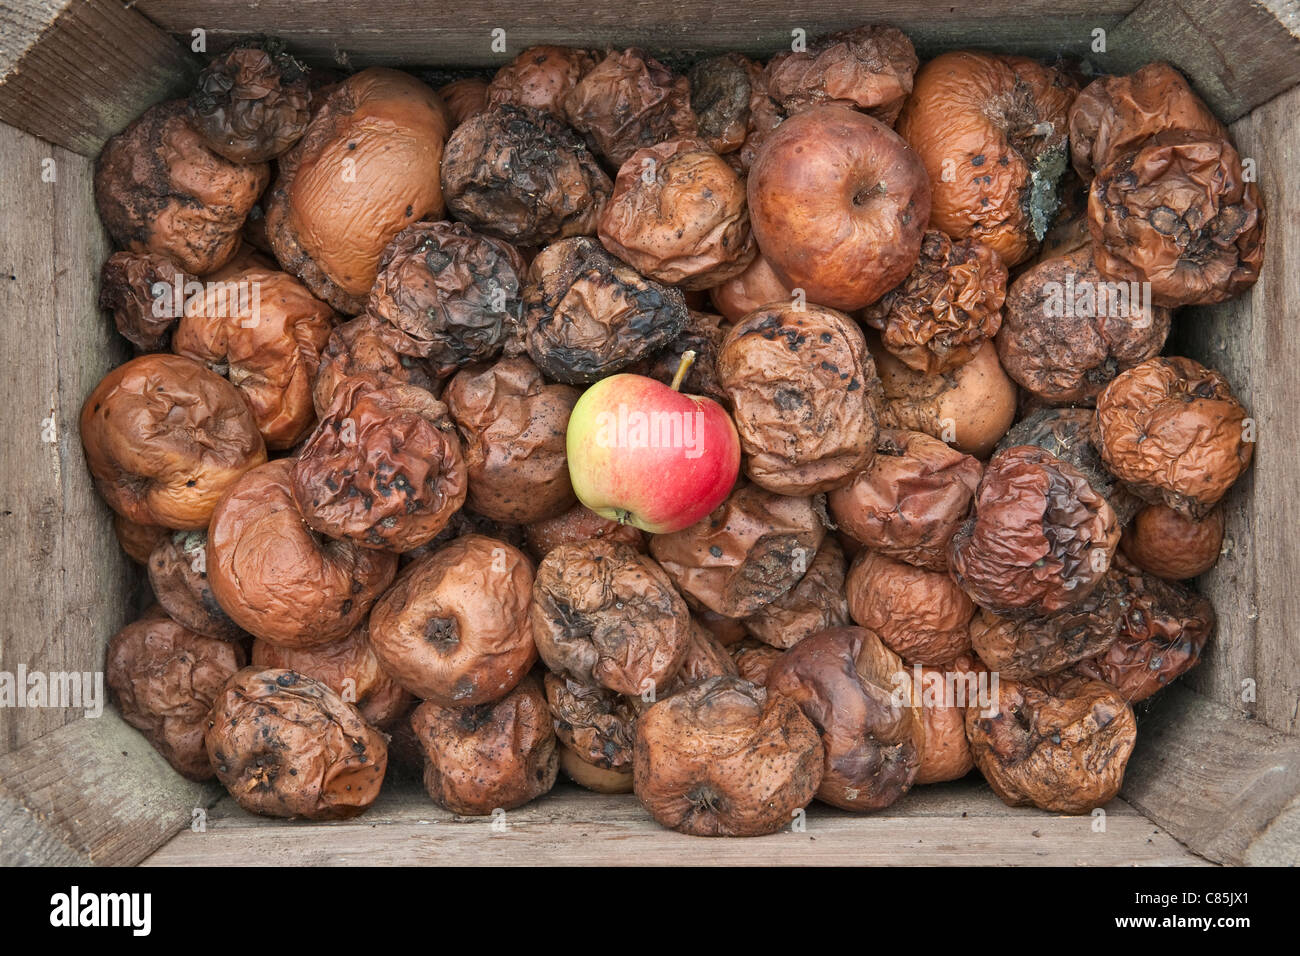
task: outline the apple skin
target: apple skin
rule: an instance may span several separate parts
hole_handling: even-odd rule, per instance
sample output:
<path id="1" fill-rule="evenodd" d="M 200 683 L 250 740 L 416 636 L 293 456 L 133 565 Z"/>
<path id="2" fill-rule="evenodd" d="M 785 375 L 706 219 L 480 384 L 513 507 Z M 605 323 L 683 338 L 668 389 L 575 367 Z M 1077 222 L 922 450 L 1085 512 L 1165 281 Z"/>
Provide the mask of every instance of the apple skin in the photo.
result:
<path id="1" fill-rule="evenodd" d="M 777 279 L 789 289 L 803 288 L 808 302 L 852 312 L 872 303 L 906 279 L 917 261 L 931 208 L 929 176 L 918 154 L 892 129 L 867 114 L 839 105 L 820 105 L 798 113 L 781 123 L 764 141 L 755 158 L 746 183 L 752 233 Z"/>
<path id="2" fill-rule="evenodd" d="M 651 533 L 668 533 L 683 529 L 705 517 L 728 496 L 738 477 L 741 453 L 738 435 L 727 410 L 709 398 L 684 394 L 653 378 L 625 373 L 599 380 L 582 394 L 571 412 L 566 439 L 570 479 L 577 497 L 589 509 L 609 519 L 629 524 Z"/>

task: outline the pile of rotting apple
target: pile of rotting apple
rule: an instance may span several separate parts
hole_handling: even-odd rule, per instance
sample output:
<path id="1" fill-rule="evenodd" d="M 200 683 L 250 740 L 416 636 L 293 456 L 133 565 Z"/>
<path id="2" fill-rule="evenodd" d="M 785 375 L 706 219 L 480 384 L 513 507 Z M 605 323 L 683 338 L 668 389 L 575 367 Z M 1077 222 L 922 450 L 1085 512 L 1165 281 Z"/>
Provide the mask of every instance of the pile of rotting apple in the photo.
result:
<path id="1" fill-rule="evenodd" d="M 529 48 L 493 76 L 434 87 L 403 70 L 311 71 L 272 39 L 238 43 L 210 60 L 189 98 L 155 104 L 103 148 L 94 180 L 99 215 L 118 248 L 103 268 L 100 302 L 136 352 L 86 398 L 80 428 L 87 462 L 128 555 L 147 567 L 154 605 L 110 640 L 107 675 L 122 713 L 187 778 L 217 778 L 252 813 L 320 819 L 357 815 L 403 770 L 419 775 L 436 805 L 467 816 L 514 808 L 549 792 L 560 773 L 596 792 L 631 792 L 661 825 L 697 835 L 759 835 L 783 828 L 813 799 L 851 811 L 880 811 L 920 786 L 980 771 L 1003 801 L 1084 814 L 1117 794 L 1138 729 L 1133 707 L 1195 665 L 1214 628 L 1214 609 L 1188 583 L 1216 563 L 1225 532 L 1221 499 L 1251 463 L 1255 425 L 1221 373 L 1163 349 L 1181 306 L 1221 302 L 1251 286 L 1263 262 L 1264 208 L 1225 129 L 1177 71 L 1158 62 L 1127 76 L 1090 76 L 1088 64 L 955 50 L 921 65 L 906 35 L 886 25 L 838 32 L 761 63 L 738 54 L 707 56 L 678 73 L 639 49 Z"/>

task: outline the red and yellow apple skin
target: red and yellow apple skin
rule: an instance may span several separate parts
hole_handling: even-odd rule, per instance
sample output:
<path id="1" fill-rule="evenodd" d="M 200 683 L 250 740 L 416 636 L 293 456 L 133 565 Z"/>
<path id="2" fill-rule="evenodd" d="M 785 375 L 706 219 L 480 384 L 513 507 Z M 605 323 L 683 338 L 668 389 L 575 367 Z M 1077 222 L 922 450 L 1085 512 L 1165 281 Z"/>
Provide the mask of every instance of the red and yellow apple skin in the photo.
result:
<path id="1" fill-rule="evenodd" d="M 736 428 L 726 410 L 709 398 L 684 394 L 654 379 L 634 374 L 617 374 L 596 382 L 581 395 L 570 416 L 566 440 L 570 478 L 577 497 L 586 507 L 609 519 L 631 524 L 650 533 L 669 533 L 684 528 L 707 516 L 731 492 L 739 473 L 741 450 Z"/>

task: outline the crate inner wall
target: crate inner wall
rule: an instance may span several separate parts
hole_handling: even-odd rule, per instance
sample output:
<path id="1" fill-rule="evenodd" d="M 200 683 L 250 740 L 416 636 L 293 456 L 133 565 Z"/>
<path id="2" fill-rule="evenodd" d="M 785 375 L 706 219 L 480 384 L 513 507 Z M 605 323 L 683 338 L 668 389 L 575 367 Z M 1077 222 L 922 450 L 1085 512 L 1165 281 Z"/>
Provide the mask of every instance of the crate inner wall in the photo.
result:
<path id="1" fill-rule="evenodd" d="M 1101 69 L 1123 71 L 1159 55 L 1176 63 L 1231 125 L 1243 156 L 1255 158 L 1270 217 L 1267 266 L 1257 287 L 1233 303 L 1181 313 L 1172 342 L 1177 350 L 1224 370 L 1258 421 L 1260 441 L 1253 470 L 1228 500 L 1228 547 L 1219 566 L 1201 582 L 1220 613 L 1219 631 L 1204 662 L 1164 704 L 1150 722 L 1159 734 L 1137 754 L 1124 798 L 1199 852 L 1233 862 L 1274 850 L 1294 853 L 1300 768 L 1294 736 L 1300 728 L 1300 657 L 1294 625 L 1300 618 L 1300 555 L 1287 539 L 1300 524 L 1300 474 L 1291 451 L 1300 446 L 1300 344 L 1290 330 L 1300 303 L 1300 216 L 1300 87 L 1300 48 L 1287 4 L 1109 1 L 1096 4 L 991 3 L 974 10 L 900 3 L 820 4 L 803 17 L 779 3 L 654 5 L 552 3 L 534 13 L 492 0 L 467 15 L 415 0 L 392 3 L 381 26 L 363 27 L 369 12 L 359 3 L 331 2 L 305 19 L 299 4 L 267 0 L 255 8 L 233 3 L 91 0 L 87 3 L 38 3 L 6 10 L 0 25 L 0 144 L 9 160 L 0 194 L 7 222 L 0 356 L 11 371 L 3 424 L 0 567 L 8 597 L 0 612 L 0 669 L 100 670 L 106 639 L 135 613 L 141 573 L 118 550 L 108 513 L 89 484 L 75 430 L 79 405 L 101 376 L 127 356 L 94 303 L 98 270 L 110 247 L 95 214 L 90 182 L 98 147 L 148 104 L 185 88 L 197 61 L 186 49 L 193 29 L 204 29 L 214 48 L 233 33 L 278 32 L 317 62 L 491 68 L 533 42 L 638 45 L 679 56 L 726 48 L 768 54 L 788 44 L 792 28 L 816 33 L 876 21 L 897 23 L 927 52 L 972 45 L 1043 56 L 1063 53 L 1090 57 Z M 217 789 L 182 782 L 112 713 L 92 722 L 75 713 L 0 708 L 0 858 L 37 862 L 59 859 L 135 862 L 189 822 L 191 808 L 218 799 Z M 1175 798 L 1190 775 L 1220 773 L 1228 748 L 1236 747 L 1235 781 L 1259 773 L 1265 784 L 1243 832 L 1227 834 Z M 1097 29 L 1106 30 L 1107 54 L 1091 53 Z M 506 52 L 492 51 L 492 30 L 505 29 Z M 1233 793 L 1222 793 L 1212 812 L 1232 810 Z"/>

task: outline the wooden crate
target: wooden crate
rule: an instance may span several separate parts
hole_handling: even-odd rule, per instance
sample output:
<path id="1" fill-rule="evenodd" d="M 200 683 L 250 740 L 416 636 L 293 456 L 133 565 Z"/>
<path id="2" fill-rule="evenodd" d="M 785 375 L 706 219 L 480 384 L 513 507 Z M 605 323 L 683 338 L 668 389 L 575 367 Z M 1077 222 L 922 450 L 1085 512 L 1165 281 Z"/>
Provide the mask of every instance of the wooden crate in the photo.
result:
<path id="1" fill-rule="evenodd" d="M 526 5 L 510 0 L 482 0 L 470 5 L 390 0 L 379 15 L 361 0 L 260 0 L 15 0 L 0 9 L 0 203 L 6 224 L 0 246 L 0 361 L 10 376 L 0 417 L 0 581 L 0 669 L 101 671 L 106 640 L 133 613 L 140 577 L 115 544 L 107 511 L 93 493 L 76 433 L 78 407 L 99 378 L 126 355 L 95 303 L 96 275 L 110 247 L 92 208 L 91 171 L 100 146 L 148 105 L 185 88 L 199 61 L 189 50 L 197 29 L 213 49 L 233 33 L 278 33 L 317 63 L 495 67 L 532 42 L 635 45 L 674 56 L 721 48 L 768 54 L 787 45 L 794 28 L 815 34 L 868 22 L 891 22 L 910 33 L 922 54 L 959 46 L 1086 56 L 1101 70 L 1126 71 L 1157 57 L 1177 64 L 1231 127 L 1243 156 L 1255 159 L 1270 215 L 1267 264 L 1259 283 L 1239 301 L 1180 313 L 1173 348 L 1224 370 L 1260 425 L 1255 467 L 1229 497 L 1227 554 L 1202 583 L 1220 613 L 1219 631 L 1200 668 L 1141 711 L 1139 740 L 1121 796 L 1108 809 L 1104 832 L 1091 820 L 1005 808 L 978 779 L 917 790 L 888 812 L 860 818 L 814 805 L 805 831 L 749 841 L 697 841 L 656 828 L 631 800 L 583 793 L 566 786 L 511 815 L 506 832 L 438 812 L 411 783 L 388 790 L 370 813 L 347 823 L 314 825 L 254 819 L 235 808 L 216 786 L 184 782 L 111 709 L 97 720 L 60 710 L 0 709 L 0 863 L 658 862 L 1125 863 L 1300 863 L 1300 554 L 1289 539 L 1300 527 L 1300 334 L 1300 270 L 1288 266 L 1300 253 L 1300 11 L 1295 0 L 998 0 L 978 5 L 874 0 L 819 2 L 796 14 L 786 0 L 585 0 Z M 505 30 L 506 53 L 492 51 L 493 30 Z"/>

